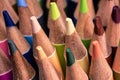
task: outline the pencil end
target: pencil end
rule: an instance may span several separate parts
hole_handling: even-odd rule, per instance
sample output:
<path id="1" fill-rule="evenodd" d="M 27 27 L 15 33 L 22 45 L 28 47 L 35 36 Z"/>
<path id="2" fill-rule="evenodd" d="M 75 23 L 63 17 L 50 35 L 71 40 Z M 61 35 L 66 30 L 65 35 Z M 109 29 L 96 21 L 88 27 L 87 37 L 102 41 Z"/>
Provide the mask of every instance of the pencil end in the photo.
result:
<path id="1" fill-rule="evenodd" d="M 38 22 L 36 17 L 34 16 L 30 17 L 30 18 L 32 26 L 32 31 L 33 33 L 37 33 L 39 30 L 41 26 L 40 25 Z"/>
<path id="2" fill-rule="evenodd" d="M 56 20 L 57 19 L 60 17 L 60 13 L 56 3 L 55 2 L 51 2 L 50 5 L 50 15 L 52 19 L 52 20 Z"/>
<path id="3" fill-rule="evenodd" d="M 102 22 L 99 16 L 96 16 L 94 20 L 93 20 L 95 28 L 94 26 L 94 30 L 95 34 L 100 35 L 102 35 L 104 32 L 103 25 L 102 27 Z"/>
<path id="4" fill-rule="evenodd" d="M 8 42 L 10 50 L 11 55 L 13 55 L 17 49 L 16 45 L 14 43 L 12 40 L 8 40 Z"/>
<path id="5" fill-rule="evenodd" d="M 75 59 L 72 52 L 70 48 L 67 48 L 66 51 L 67 65 L 68 66 L 70 66 L 75 63 Z"/>
<path id="6" fill-rule="evenodd" d="M 50 2 L 57 2 L 57 0 L 50 0 Z"/>
<path id="7" fill-rule="evenodd" d="M 116 23 L 120 23 L 120 10 L 118 6 L 114 6 L 112 12 L 112 16 L 111 14 L 112 20 Z"/>
<path id="8" fill-rule="evenodd" d="M 25 0 L 17 0 L 17 5 L 18 7 L 22 6 L 23 7 L 27 7 L 27 4 Z"/>
<path id="9" fill-rule="evenodd" d="M 11 27 L 15 26 L 15 25 L 9 14 L 5 9 L 3 12 L 3 15 L 6 27 Z"/>
<path id="10" fill-rule="evenodd" d="M 88 7 L 87 0 L 80 0 L 80 13 L 84 13 L 88 12 Z"/>
<path id="11" fill-rule="evenodd" d="M 47 58 L 47 57 L 42 47 L 41 46 L 37 46 L 36 49 L 37 50 L 39 59 L 42 60 L 46 58 Z"/>
<path id="12" fill-rule="evenodd" d="M 71 18 L 66 18 L 66 25 L 67 23 L 66 28 L 66 35 L 71 35 L 75 30 L 74 25 Z"/>
<path id="13" fill-rule="evenodd" d="M 93 52 L 92 59 L 98 59 L 100 57 L 101 53 L 98 41 L 94 41 L 92 42 L 93 48 Z"/>

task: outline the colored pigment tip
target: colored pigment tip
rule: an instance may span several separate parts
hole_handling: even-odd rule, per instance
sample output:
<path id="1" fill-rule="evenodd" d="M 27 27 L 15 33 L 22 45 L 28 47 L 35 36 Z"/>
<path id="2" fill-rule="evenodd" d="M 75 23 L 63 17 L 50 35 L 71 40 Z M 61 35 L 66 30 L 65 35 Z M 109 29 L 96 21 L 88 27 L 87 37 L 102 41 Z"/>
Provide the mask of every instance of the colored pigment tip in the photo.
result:
<path id="1" fill-rule="evenodd" d="M 112 19 L 115 23 L 119 23 L 120 21 L 120 10 L 118 6 L 114 6 L 112 12 L 112 16 L 111 14 Z"/>
<path id="2" fill-rule="evenodd" d="M 70 48 L 67 48 L 66 51 L 67 65 L 68 66 L 70 66 L 75 63 L 75 59 L 72 52 Z"/>
<path id="3" fill-rule="evenodd" d="M 25 0 L 17 0 L 17 3 L 18 7 L 27 7 L 27 4 Z"/>
<path id="4" fill-rule="evenodd" d="M 87 0 L 80 0 L 80 13 L 84 13 L 88 12 L 88 7 Z"/>
<path id="5" fill-rule="evenodd" d="M 95 34 L 100 35 L 102 35 L 104 32 L 103 25 L 102 27 L 102 22 L 99 16 L 96 16 L 94 20 L 93 20 L 95 28 L 94 26 L 94 30 Z"/>
<path id="6" fill-rule="evenodd" d="M 53 20 L 57 20 L 60 16 L 60 13 L 56 3 L 55 2 L 51 2 L 50 5 L 50 15 Z"/>
<path id="7" fill-rule="evenodd" d="M 11 40 L 8 41 L 8 42 L 10 50 L 11 55 L 13 55 L 17 49 L 17 48 L 13 41 Z"/>
<path id="8" fill-rule="evenodd" d="M 5 9 L 3 12 L 3 14 L 5 22 L 5 24 L 7 27 L 11 27 L 15 26 L 15 25 L 9 14 Z"/>
<path id="9" fill-rule="evenodd" d="M 57 4 L 57 0 L 50 0 L 50 2 L 56 2 Z"/>

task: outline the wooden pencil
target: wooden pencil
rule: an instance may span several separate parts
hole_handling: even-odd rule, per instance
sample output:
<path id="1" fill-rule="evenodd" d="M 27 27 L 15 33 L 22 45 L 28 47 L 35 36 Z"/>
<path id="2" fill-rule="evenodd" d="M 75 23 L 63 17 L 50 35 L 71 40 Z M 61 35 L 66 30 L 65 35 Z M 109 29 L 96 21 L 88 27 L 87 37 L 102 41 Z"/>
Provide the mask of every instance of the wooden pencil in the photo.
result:
<path id="1" fill-rule="evenodd" d="M 0 80 L 13 80 L 13 74 L 12 65 L 9 59 L 2 50 L 0 47 Z"/>
<path id="2" fill-rule="evenodd" d="M 70 48 L 67 48 L 66 51 L 67 65 L 66 70 L 67 68 L 66 75 L 66 80 L 88 80 L 88 76 L 87 75 L 84 71 L 80 66 L 79 64 L 75 59 L 73 55 L 73 53 Z"/>
<path id="3" fill-rule="evenodd" d="M 39 76 L 42 76 L 38 78 L 40 79 L 38 80 L 62 80 L 60 79 L 59 78 L 59 77 L 54 67 L 50 62 L 48 58 L 42 48 L 43 47 L 37 46 L 36 48 L 38 57 L 35 57 L 39 67 Z"/>
<path id="4" fill-rule="evenodd" d="M 30 18 L 32 15 L 32 13 L 31 13 L 25 0 L 17 0 L 18 11 L 19 15 L 19 29 L 24 36 L 31 46 L 31 48 L 33 44 L 31 43 L 33 43 L 32 40 L 32 30 Z"/>
<path id="5" fill-rule="evenodd" d="M 22 34 L 18 29 L 12 20 L 10 16 L 6 10 L 2 12 L 4 13 L 3 14 L 5 21 L 5 23 L 7 28 L 8 38 L 13 40 L 13 41 L 22 55 L 26 58 L 29 63 L 37 70 L 37 64 L 36 66 L 35 61 L 32 53 L 31 48 L 29 44 L 25 39 Z"/>
<path id="6" fill-rule="evenodd" d="M 66 18 L 66 31 L 65 44 L 66 48 L 70 48 L 72 51 L 76 59 L 79 63 L 80 65 L 86 73 L 88 73 L 89 65 L 88 54 L 86 49 L 81 40 L 81 39 L 75 29 L 71 19 L 70 18 Z"/>
<path id="7" fill-rule="evenodd" d="M 113 78 L 113 74 L 111 69 L 104 57 L 102 52 L 100 48 L 100 46 L 98 42 L 99 41 L 93 41 L 92 44 L 93 48 L 93 52 L 92 55 L 93 53 L 90 67 L 90 74 L 89 72 L 90 80 L 115 80 Z"/>
<path id="8" fill-rule="evenodd" d="M 92 39 L 94 27 L 92 20 L 92 19 L 88 10 L 88 7 L 87 0 L 81 0 L 80 4 L 80 8 L 79 15 L 76 27 L 76 30 L 81 38 L 83 42 L 87 49 L 88 49 L 90 44 L 90 40 Z"/>
<path id="9" fill-rule="evenodd" d="M 8 0 L 9 2 L 12 6 L 16 4 L 16 0 Z"/>
<path id="10" fill-rule="evenodd" d="M 61 79 L 64 79 L 63 73 L 61 68 L 60 63 L 58 59 L 58 57 L 55 49 L 52 45 L 50 41 L 42 29 L 37 20 L 35 16 L 32 16 L 31 19 L 33 33 L 33 37 L 34 49 L 35 53 L 34 51 L 34 56 L 36 56 L 37 58 L 36 51 L 35 50 L 36 46 L 41 46 L 48 57 L 50 61 L 54 66 L 59 75 L 63 78 Z"/>
<path id="11" fill-rule="evenodd" d="M 114 79 L 116 80 L 120 80 L 120 61 L 119 63 L 120 57 L 120 47 L 118 47 L 116 53 L 113 64 L 112 69 L 113 69 Z"/>
<path id="12" fill-rule="evenodd" d="M 7 41 L 9 42 L 10 53 L 11 53 L 13 65 L 14 75 L 13 73 L 14 79 L 15 80 L 28 80 L 33 79 L 38 80 L 34 78 L 36 77 L 35 76 L 36 74 L 33 68 L 32 67 L 21 54 L 19 50 L 18 50 L 16 46 L 12 40 Z"/>
<path id="13" fill-rule="evenodd" d="M 112 10 L 111 18 L 110 19 L 107 25 L 106 34 L 107 43 L 112 49 L 111 57 L 112 61 L 111 59 L 111 64 L 112 66 L 112 62 L 113 62 L 116 51 L 119 44 L 120 35 L 119 37 L 120 31 L 120 14 L 119 10 L 120 8 L 118 6 L 114 6 Z"/>
<path id="14" fill-rule="evenodd" d="M 17 24 L 18 24 L 18 20 L 19 20 L 18 16 L 15 12 L 12 7 L 8 1 L 9 0 L 1 0 L 0 3 L 0 12 L 2 17 L 2 14 L 3 10 L 7 10 L 10 14 L 12 18 L 14 23 Z"/>
<path id="15" fill-rule="evenodd" d="M 93 49 L 93 47 L 92 42 L 96 40 L 97 40 L 100 46 L 102 52 L 104 56 L 104 58 L 108 58 L 110 55 L 112 51 L 110 46 L 108 46 L 106 39 L 106 34 L 103 28 L 101 18 L 98 16 L 97 15 L 93 21 L 94 23 L 94 32 L 91 43 L 89 52 L 92 57 Z"/>
<path id="16" fill-rule="evenodd" d="M 26 0 L 26 1 L 28 5 L 29 10 L 31 11 L 32 15 L 36 16 L 39 23 L 48 37 L 49 34 L 49 30 L 46 23 L 45 22 L 43 14 L 43 11 L 37 0 Z"/>
<path id="17" fill-rule="evenodd" d="M 0 47 L 4 52 L 9 59 L 10 57 L 8 47 L 8 45 L 7 34 L 5 24 L 2 18 L 0 16 L 0 23 L 1 21 L 0 26 L 0 34 L 1 32 L 0 39 Z"/>
<path id="18" fill-rule="evenodd" d="M 107 24 L 110 18 L 112 11 L 112 9 L 115 4 L 114 5 L 114 0 L 100 0 L 97 13 L 96 14 L 98 17 L 99 15 L 102 21 L 102 25 L 104 26 L 107 26 Z"/>
<path id="19" fill-rule="evenodd" d="M 54 26 L 50 26 L 49 28 L 50 30 L 49 37 L 52 43 L 59 44 L 63 44 L 65 40 L 64 41 L 65 37 L 65 31 L 66 33 L 65 25 L 63 21 L 63 18 L 61 16 L 57 6 L 55 2 L 51 2 L 50 5 L 50 14 L 53 25 Z"/>

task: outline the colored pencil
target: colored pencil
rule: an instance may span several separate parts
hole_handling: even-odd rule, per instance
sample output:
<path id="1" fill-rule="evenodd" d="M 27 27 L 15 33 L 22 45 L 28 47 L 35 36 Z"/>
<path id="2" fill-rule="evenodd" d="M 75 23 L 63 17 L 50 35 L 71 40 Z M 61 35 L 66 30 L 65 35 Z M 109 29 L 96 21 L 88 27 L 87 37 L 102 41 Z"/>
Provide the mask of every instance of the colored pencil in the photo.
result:
<path id="1" fill-rule="evenodd" d="M 115 80 L 113 78 L 113 74 L 111 69 L 104 57 L 102 52 L 100 48 L 100 46 L 98 42 L 99 41 L 93 41 L 92 44 L 93 48 L 93 52 L 92 55 L 93 53 L 90 67 L 90 74 L 89 72 L 90 80 Z"/>
<path id="2" fill-rule="evenodd" d="M 34 58 L 32 53 L 31 48 L 29 44 L 25 39 L 22 34 L 18 29 L 12 20 L 10 16 L 6 10 L 4 12 L 3 10 L 3 15 L 5 20 L 6 28 L 7 26 L 7 31 L 9 39 L 12 39 L 15 44 L 20 52 L 27 60 L 37 71 L 37 66 L 36 66 Z"/>
<path id="3" fill-rule="evenodd" d="M 35 72 L 31 65 L 28 63 L 26 59 L 22 56 L 20 52 L 17 48 L 13 41 L 11 40 L 7 41 L 9 42 L 9 46 L 11 55 L 12 57 L 13 66 L 14 74 L 13 72 L 14 78 L 14 80 L 28 80 L 33 79 L 38 80 L 34 78 L 36 73 Z"/>
<path id="4" fill-rule="evenodd" d="M 12 73 L 13 69 L 12 71 L 12 65 L 9 59 L 2 50 L 0 47 L 0 80 L 13 80 L 13 71 Z"/>
<path id="5" fill-rule="evenodd" d="M 0 3 L 0 7 L 1 17 L 2 15 L 3 10 L 7 10 L 10 14 L 12 18 L 14 23 L 17 24 L 18 24 L 18 19 L 19 21 L 18 15 L 17 15 L 12 7 L 8 1 L 9 0 L 1 0 Z"/>
<path id="6" fill-rule="evenodd" d="M 38 79 L 41 80 L 62 80 L 60 79 L 59 79 L 58 75 L 53 65 L 50 63 L 48 58 L 42 48 L 43 47 L 37 46 L 36 48 L 38 57 L 36 58 L 39 68 L 39 75 L 42 76 Z"/>
<path id="7" fill-rule="evenodd" d="M 35 16 L 32 16 L 31 19 L 33 33 L 33 37 L 34 49 L 34 56 L 37 57 L 35 49 L 37 46 L 41 46 L 48 57 L 50 61 L 54 66 L 56 70 L 58 73 L 59 74 L 61 75 L 62 79 L 64 79 L 63 73 L 61 68 L 60 63 L 58 59 L 58 57 L 55 49 L 52 45 L 49 39 L 48 38 L 39 24 Z"/>
<path id="8" fill-rule="evenodd" d="M 96 40 L 97 40 L 100 46 L 102 52 L 104 56 L 104 58 L 108 58 L 110 55 L 112 51 L 110 46 L 108 46 L 106 39 L 106 34 L 102 25 L 102 22 L 100 17 L 98 16 L 97 15 L 93 21 L 94 23 L 94 32 L 91 43 L 89 52 L 92 57 L 93 49 L 93 47 L 92 42 Z"/>
<path id="9" fill-rule="evenodd" d="M 24 36 L 31 46 L 31 48 L 33 44 L 31 43 L 33 43 L 32 38 L 32 30 L 30 18 L 32 15 L 32 13 L 31 13 L 25 0 L 17 0 L 18 11 L 19 15 L 19 29 Z"/>
<path id="10" fill-rule="evenodd" d="M 92 19 L 88 10 L 87 0 L 81 0 L 80 4 L 80 8 L 79 15 L 76 27 L 76 31 L 77 31 L 82 40 L 82 41 L 88 50 L 89 48 L 90 42 L 93 34 L 94 26 L 92 20 Z"/>
<path id="11" fill-rule="evenodd" d="M 88 76 L 87 75 L 84 71 L 80 66 L 78 62 L 76 61 L 70 48 L 67 48 L 66 51 L 67 65 L 66 70 L 67 68 L 66 75 L 66 80 L 88 80 Z"/>
<path id="12" fill-rule="evenodd" d="M 0 23 L 1 21 L 0 26 L 0 34 L 1 32 L 0 39 L 0 47 L 6 55 L 9 59 L 10 58 L 8 46 L 7 34 L 5 24 L 2 18 L 0 16 Z"/>
<path id="13" fill-rule="evenodd" d="M 88 54 L 86 49 L 81 40 L 81 39 L 75 29 L 72 21 L 70 18 L 66 18 L 66 25 L 67 23 L 66 27 L 66 31 L 65 44 L 66 48 L 70 48 L 72 51 L 76 59 L 79 63 L 80 65 L 86 73 L 88 73 L 89 65 Z"/>
<path id="14" fill-rule="evenodd" d="M 114 60 L 113 65 L 112 67 L 114 76 L 114 80 L 120 80 L 120 61 L 119 63 L 120 57 L 120 47 L 118 47 L 116 53 Z"/>

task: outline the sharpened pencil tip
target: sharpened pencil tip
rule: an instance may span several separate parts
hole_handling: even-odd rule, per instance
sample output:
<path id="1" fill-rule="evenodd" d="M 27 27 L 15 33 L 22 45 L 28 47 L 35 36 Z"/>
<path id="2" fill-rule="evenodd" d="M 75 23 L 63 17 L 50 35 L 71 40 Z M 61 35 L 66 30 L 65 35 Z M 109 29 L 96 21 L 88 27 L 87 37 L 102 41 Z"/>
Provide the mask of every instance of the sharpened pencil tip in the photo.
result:
<path id="1" fill-rule="evenodd" d="M 15 25 L 9 14 L 5 9 L 3 12 L 3 14 L 4 18 L 6 27 L 11 27 L 15 26 Z"/>
<path id="2" fill-rule="evenodd" d="M 88 7 L 87 0 L 80 0 L 80 11 L 81 13 L 85 13 L 88 12 Z"/>
<path id="3" fill-rule="evenodd" d="M 8 42 L 10 50 L 11 55 L 13 55 L 17 49 L 16 45 L 14 43 L 12 40 L 8 40 Z"/>
<path id="4" fill-rule="evenodd" d="M 75 63 L 75 59 L 72 52 L 70 48 L 67 48 L 66 51 L 67 65 L 68 66 L 70 66 Z"/>
<path id="5" fill-rule="evenodd" d="M 60 17 L 60 13 L 56 3 L 55 2 L 51 2 L 50 5 L 50 15 L 53 20 L 55 20 L 59 18 Z"/>
<path id="6" fill-rule="evenodd" d="M 17 3 L 18 7 L 22 6 L 23 7 L 27 7 L 27 4 L 25 0 L 17 0 Z"/>

